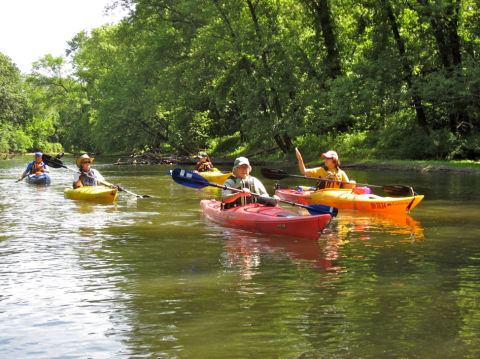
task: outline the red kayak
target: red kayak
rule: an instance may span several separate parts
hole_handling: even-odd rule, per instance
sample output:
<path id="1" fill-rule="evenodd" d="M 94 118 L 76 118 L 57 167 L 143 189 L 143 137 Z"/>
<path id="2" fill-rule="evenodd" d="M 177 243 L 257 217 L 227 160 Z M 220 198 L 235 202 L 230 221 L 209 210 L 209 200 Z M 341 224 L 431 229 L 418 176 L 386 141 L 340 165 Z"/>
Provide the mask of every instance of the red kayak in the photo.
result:
<path id="1" fill-rule="evenodd" d="M 331 214 L 311 215 L 302 215 L 285 209 L 281 207 L 270 207 L 258 204 L 250 204 L 225 210 L 221 209 L 221 201 L 203 199 L 200 203 L 202 207 L 204 215 L 210 220 L 220 224 L 255 232 L 275 234 L 312 239 L 318 239 L 322 231 L 328 223 L 331 218 Z"/>

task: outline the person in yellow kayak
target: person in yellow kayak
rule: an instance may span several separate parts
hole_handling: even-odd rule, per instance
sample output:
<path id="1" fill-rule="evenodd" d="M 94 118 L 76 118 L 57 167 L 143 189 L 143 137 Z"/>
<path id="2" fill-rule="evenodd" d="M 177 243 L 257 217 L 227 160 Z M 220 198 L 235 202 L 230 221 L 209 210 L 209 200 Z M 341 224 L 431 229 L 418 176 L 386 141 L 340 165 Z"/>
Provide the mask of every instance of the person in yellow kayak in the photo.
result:
<path id="1" fill-rule="evenodd" d="M 79 169 L 80 169 L 80 173 L 75 173 L 74 176 L 73 187 L 74 189 L 85 186 L 95 186 L 99 185 L 99 181 L 105 181 L 104 177 L 100 173 L 98 170 L 91 168 L 91 162 L 95 159 L 89 157 L 88 154 L 83 154 L 77 159 L 76 164 Z"/>
<path id="2" fill-rule="evenodd" d="M 212 163 L 207 153 L 203 152 L 197 157 L 199 160 L 196 165 L 194 171 L 195 173 L 211 171 L 214 168 Z"/>
<path id="3" fill-rule="evenodd" d="M 354 188 L 356 183 L 354 180 L 349 180 L 347 174 L 339 168 L 340 163 L 338 155 L 334 150 L 330 150 L 322 154 L 322 156 L 325 160 L 325 164 L 320 167 L 306 169 L 304 163 L 303 159 L 297 147 L 295 149 L 300 172 L 307 177 L 320 178 L 345 182 L 351 182 L 348 184 L 344 184 L 336 182 L 324 181 L 317 181 L 317 189 L 334 188 Z"/>
<path id="4" fill-rule="evenodd" d="M 25 177 L 30 174 L 32 175 L 34 174 L 38 176 L 42 174 L 43 173 L 47 173 L 51 172 L 48 169 L 47 165 L 44 163 L 42 158 L 43 154 L 40 152 L 36 152 L 35 155 L 35 160 L 29 163 L 24 173 L 19 177 L 18 181 L 22 181 L 24 177 Z"/>
<path id="5" fill-rule="evenodd" d="M 222 189 L 222 202 L 225 209 L 231 208 L 244 205 L 251 203 L 257 203 L 264 204 L 268 206 L 276 206 L 280 199 L 276 194 L 272 197 L 269 196 L 262 182 L 255 177 L 250 176 L 251 168 L 249 161 L 246 157 L 239 157 L 234 161 L 233 174 L 224 183 L 225 186 L 238 189 L 243 189 L 243 192 L 233 192 L 227 189 Z M 261 196 L 252 196 L 251 193 L 255 193 Z"/>

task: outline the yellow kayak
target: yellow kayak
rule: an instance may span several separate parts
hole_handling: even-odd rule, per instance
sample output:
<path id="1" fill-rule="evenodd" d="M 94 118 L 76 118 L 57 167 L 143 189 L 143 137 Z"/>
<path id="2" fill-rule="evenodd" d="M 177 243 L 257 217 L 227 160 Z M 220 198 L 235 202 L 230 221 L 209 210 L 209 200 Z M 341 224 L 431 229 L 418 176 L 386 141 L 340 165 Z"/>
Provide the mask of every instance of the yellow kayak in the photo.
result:
<path id="1" fill-rule="evenodd" d="M 68 199 L 77 200 L 85 200 L 99 202 L 114 202 L 116 198 L 118 189 L 101 186 L 85 186 L 76 189 L 70 188 L 66 188 L 64 191 L 64 197 Z"/>
<path id="2" fill-rule="evenodd" d="M 356 194 L 351 189 L 329 188 L 315 191 L 299 191 L 292 189 L 277 189 L 276 193 L 282 200 L 286 200 L 305 205 L 321 204 L 322 205 L 332 206 L 341 209 L 345 209 L 369 211 L 384 213 L 404 213 L 408 212 L 414 208 L 421 202 L 424 197 L 423 195 L 416 195 L 408 197 L 384 197 L 372 194 Z"/>
<path id="3" fill-rule="evenodd" d="M 217 170 L 219 169 L 214 168 L 213 171 L 203 172 L 199 172 L 198 174 L 206 179 L 207 181 L 219 184 L 223 184 L 229 177 L 233 175 L 233 173 L 231 172 L 224 172 Z"/>
<path id="4" fill-rule="evenodd" d="M 198 174 L 207 180 L 207 181 L 218 184 L 223 184 L 229 177 L 233 175 L 233 173 L 232 172 L 228 172 L 220 171 L 216 168 L 214 168 L 210 171 L 204 172 L 198 172 Z M 168 170 L 168 175 L 172 176 L 172 170 Z"/>

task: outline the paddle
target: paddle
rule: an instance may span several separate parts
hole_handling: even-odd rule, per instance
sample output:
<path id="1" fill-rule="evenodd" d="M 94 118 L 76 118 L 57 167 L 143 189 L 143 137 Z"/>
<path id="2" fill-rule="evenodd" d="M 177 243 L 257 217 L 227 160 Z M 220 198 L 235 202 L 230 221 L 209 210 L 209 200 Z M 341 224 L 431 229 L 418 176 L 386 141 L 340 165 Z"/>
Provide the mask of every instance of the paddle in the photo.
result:
<path id="1" fill-rule="evenodd" d="M 187 170 L 177 168 L 172 171 L 172 177 L 174 181 L 182 185 L 197 189 L 204 188 L 208 186 L 211 186 L 232 191 L 233 192 L 243 193 L 243 190 L 238 189 L 230 187 L 209 182 L 203 177 L 197 174 Z M 285 203 L 295 206 L 301 207 L 307 209 L 311 215 L 330 214 L 334 218 L 338 215 L 338 208 L 322 205 L 314 205 L 308 206 L 284 200 L 279 201 Z M 250 194 L 257 197 L 261 196 L 255 193 Z"/>
<path id="2" fill-rule="evenodd" d="M 309 179 L 319 181 L 334 182 L 346 184 L 350 184 L 350 182 L 335 180 L 303 176 L 298 175 L 288 174 L 281 170 L 276 169 L 272 169 L 262 168 L 261 172 L 264 177 L 268 179 L 279 180 L 289 177 L 293 177 L 305 179 Z M 407 196 L 414 196 L 415 194 L 412 188 L 407 186 L 395 184 L 384 186 L 372 185 L 368 184 L 356 183 L 356 185 L 383 189 L 386 193 Z"/>
<path id="3" fill-rule="evenodd" d="M 43 161 L 48 165 L 54 168 L 64 168 L 74 172 L 77 173 L 81 174 L 81 172 L 74 169 L 68 167 L 61 162 L 57 157 L 53 158 L 50 156 L 44 154 L 43 157 Z M 108 187 L 113 188 L 117 188 L 118 190 L 140 198 L 150 198 L 153 196 L 145 195 L 139 195 L 124 189 L 121 186 L 112 184 L 105 181 L 99 180 L 91 176 L 83 174 L 86 176 L 94 179 L 98 182 Z M 60 154 L 63 156 L 63 153 Z"/>

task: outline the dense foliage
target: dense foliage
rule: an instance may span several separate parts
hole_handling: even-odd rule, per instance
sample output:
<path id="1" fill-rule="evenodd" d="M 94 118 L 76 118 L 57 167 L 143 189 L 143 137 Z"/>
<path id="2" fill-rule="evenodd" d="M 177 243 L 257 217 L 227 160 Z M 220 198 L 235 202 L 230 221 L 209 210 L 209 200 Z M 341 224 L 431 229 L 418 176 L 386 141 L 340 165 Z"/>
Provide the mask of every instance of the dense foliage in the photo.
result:
<path id="1" fill-rule="evenodd" d="M 200 148 L 231 153 L 277 146 L 285 154 L 292 152 L 294 145 L 301 145 L 316 153 L 331 148 L 337 149 L 343 156 L 423 159 L 434 158 L 480 158 L 480 74 L 479 61 L 480 39 L 480 2 L 476 0 L 418 0 L 411 2 L 345 0 L 116 0 L 111 7 L 123 6 L 131 9 L 130 16 L 119 24 L 106 26 L 78 34 L 70 41 L 66 59 L 46 57 L 34 65 L 34 71 L 23 81 L 24 91 L 19 91 L 19 76 L 10 66 L 7 92 L 12 93 L 0 106 L 1 131 L 27 135 L 30 131 L 37 142 L 31 147 L 58 141 L 69 151 L 119 152 L 168 146 L 186 154 L 196 153 Z M 14 101 L 16 105 L 5 111 L 5 101 Z M 67 60 L 71 61 L 72 71 L 66 75 Z M 25 148 L 26 142 L 22 146 L 10 145 L 9 149 Z M 2 142 L 2 151 L 9 147 Z"/>

